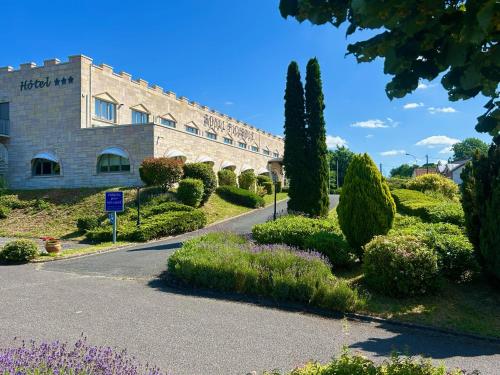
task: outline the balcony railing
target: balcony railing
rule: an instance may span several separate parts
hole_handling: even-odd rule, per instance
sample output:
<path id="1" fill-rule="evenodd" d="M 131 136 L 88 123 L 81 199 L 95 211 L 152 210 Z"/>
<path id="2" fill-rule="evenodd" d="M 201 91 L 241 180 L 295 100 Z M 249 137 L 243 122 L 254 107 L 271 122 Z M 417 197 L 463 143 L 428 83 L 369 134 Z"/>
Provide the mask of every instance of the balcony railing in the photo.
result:
<path id="1" fill-rule="evenodd" d="M 10 134 L 10 128 L 9 130 L 10 125 L 10 121 L 8 120 L 0 119 L 0 136 L 9 136 Z"/>

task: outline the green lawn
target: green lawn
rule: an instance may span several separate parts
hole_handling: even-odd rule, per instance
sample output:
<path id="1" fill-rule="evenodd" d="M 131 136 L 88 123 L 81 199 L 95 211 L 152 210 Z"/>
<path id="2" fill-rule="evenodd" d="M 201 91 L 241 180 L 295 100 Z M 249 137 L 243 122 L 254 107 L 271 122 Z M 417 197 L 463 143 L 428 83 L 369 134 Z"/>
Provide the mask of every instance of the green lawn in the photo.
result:
<path id="1" fill-rule="evenodd" d="M 500 337 L 500 293 L 492 288 L 487 282 L 480 280 L 471 283 L 457 284 L 444 280 L 441 288 L 436 294 L 432 295 L 400 299 L 383 296 L 372 292 L 368 292 L 364 286 L 361 268 L 359 267 L 354 270 L 334 273 L 337 277 L 347 280 L 353 285 L 358 286 L 361 292 L 368 294 L 369 298 L 365 307 L 360 313 L 407 322 L 422 324 L 476 334 Z"/>
<path id="2" fill-rule="evenodd" d="M 57 254 L 52 254 L 44 253 L 37 256 L 32 262 L 42 262 L 53 259 L 59 259 L 77 256 L 108 251 L 113 249 L 119 247 L 130 244 L 126 242 L 118 242 L 114 244 L 111 242 L 106 242 L 95 245 L 91 245 L 86 247 L 72 249 L 68 249 L 64 250 Z"/>
<path id="3" fill-rule="evenodd" d="M 113 189 L 53 189 L 51 190 L 36 190 L 11 192 L 21 203 L 23 207 L 14 209 L 10 213 L 6 219 L 0 219 L 0 236 L 11 237 L 27 237 L 31 238 L 49 236 L 66 239 L 78 240 L 83 239 L 83 234 L 77 231 L 76 222 L 79 217 L 90 215 L 104 215 L 104 192 Z M 205 206 L 201 208 L 207 216 L 208 224 L 250 211 L 251 209 L 226 202 L 214 193 Z M 135 206 L 136 190 L 132 188 L 124 188 L 125 204 L 131 206 Z M 143 189 L 142 199 L 147 200 L 148 192 L 159 194 L 158 189 Z M 266 204 L 271 204 L 275 196 L 269 195 L 265 197 Z M 278 193 L 278 200 L 286 198 L 287 193 Z"/>

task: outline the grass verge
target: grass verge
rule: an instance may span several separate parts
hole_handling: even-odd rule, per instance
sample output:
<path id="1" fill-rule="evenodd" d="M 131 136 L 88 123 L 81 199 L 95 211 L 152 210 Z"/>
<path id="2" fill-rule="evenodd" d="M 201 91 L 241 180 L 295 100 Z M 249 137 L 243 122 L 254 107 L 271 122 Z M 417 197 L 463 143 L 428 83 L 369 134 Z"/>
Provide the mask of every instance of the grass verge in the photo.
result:
<path id="1" fill-rule="evenodd" d="M 127 242 L 118 242 L 114 244 L 111 242 L 106 242 L 95 245 L 91 245 L 86 247 L 72 249 L 68 249 L 64 250 L 57 254 L 50 254 L 46 253 L 38 255 L 36 258 L 31 261 L 35 263 L 47 261 L 57 259 L 61 259 L 74 257 L 82 255 L 86 255 L 95 253 L 99 253 L 107 251 L 123 246 L 131 244 Z"/>

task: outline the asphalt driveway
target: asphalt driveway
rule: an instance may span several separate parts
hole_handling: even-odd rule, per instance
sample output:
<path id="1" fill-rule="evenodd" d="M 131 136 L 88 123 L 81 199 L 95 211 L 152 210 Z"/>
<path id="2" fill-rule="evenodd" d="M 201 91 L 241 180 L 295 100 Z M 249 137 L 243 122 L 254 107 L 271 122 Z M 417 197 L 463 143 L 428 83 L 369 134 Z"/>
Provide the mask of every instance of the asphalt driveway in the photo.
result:
<path id="1" fill-rule="evenodd" d="M 253 223 L 264 221 L 272 214 L 272 209 L 264 209 L 196 233 L 155 243 L 139 245 L 114 252 L 43 264 L 31 264 L 19 266 L 0 266 L 0 345 L 8 345 L 13 338 L 75 341 L 83 331 L 92 344 L 114 346 L 127 349 L 130 353 L 145 361 L 150 361 L 175 374 L 243 374 L 255 370 L 260 372 L 266 369 L 289 369 L 310 359 L 325 361 L 346 346 L 380 361 L 396 349 L 413 354 L 424 354 L 437 361 L 446 360 L 447 364 L 471 370 L 478 369 L 484 374 L 498 374 L 497 368 L 500 361 L 500 345 L 492 342 L 403 327 L 387 323 L 369 323 L 332 317 L 322 317 L 297 311 L 266 307 L 258 304 L 221 299 L 209 294 L 181 291 L 168 288 L 155 277 L 165 270 L 167 256 L 186 238 L 204 231 L 222 229 L 246 233 Z"/>

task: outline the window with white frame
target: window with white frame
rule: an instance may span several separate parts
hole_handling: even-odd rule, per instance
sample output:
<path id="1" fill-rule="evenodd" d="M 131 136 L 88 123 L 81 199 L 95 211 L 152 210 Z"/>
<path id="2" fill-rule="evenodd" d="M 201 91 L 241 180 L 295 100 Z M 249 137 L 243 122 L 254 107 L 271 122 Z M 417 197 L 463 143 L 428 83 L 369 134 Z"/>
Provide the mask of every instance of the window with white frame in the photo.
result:
<path id="1" fill-rule="evenodd" d="M 149 122 L 149 116 L 147 113 L 135 110 L 132 110 L 132 124 L 145 124 Z"/>
<path id="2" fill-rule="evenodd" d="M 60 164 L 51 160 L 41 158 L 37 158 L 32 160 L 32 176 L 55 176 L 60 175 Z"/>
<path id="3" fill-rule="evenodd" d="M 121 156 L 113 154 L 104 154 L 99 156 L 98 161 L 97 169 L 98 173 L 126 172 L 130 171 L 130 162 L 128 158 Z"/>
<path id="4" fill-rule="evenodd" d="M 109 102 L 103 100 L 98 98 L 95 98 L 95 117 L 99 119 L 108 121 L 112 122 L 116 122 L 116 104 Z"/>
<path id="5" fill-rule="evenodd" d="M 251 149 L 253 152 L 259 152 L 259 148 L 257 146 L 253 145 L 252 144 Z"/>
<path id="6" fill-rule="evenodd" d="M 176 128 L 176 122 L 172 120 L 165 118 L 160 118 L 160 121 L 161 125 L 166 126 L 172 128 Z"/>
<path id="7" fill-rule="evenodd" d="M 185 127 L 186 132 L 197 135 L 199 134 L 199 129 L 195 127 L 187 125 Z"/>
<path id="8" fill-rule="evenodd" d="M 270 151 L 268 149 L 264 149 L 263 151 L 264 155 L 270 156 L 268 155 L 270 155 Z"/>
<path id="9" fill-rule="evenodd" d="M 225 137 L 224 136 L 224 140 L 223 138 L 225 144 L 232 145 L 233 145 L 233 140 L 231 138 Z"/>
<path id="10" fill-rule="evenodd" d="M 278 158 L 279 157 L 279 153 L 278 152 L 274 152 L 273 155 L 273 157 Z"/>
<path id="11" fill-rule="evenodd" d="M 206 131 L 205 133 L 206 137 L 210 139 L 215 140 L 217 139 L 217 135 L 214 133 Z"/>
<path id="12" fill-rule="evenodd" d="M 238 142 L 238 146 L 241 148 L 245 149 L 247 148 L 247 144 L 243 142 Z"/>

